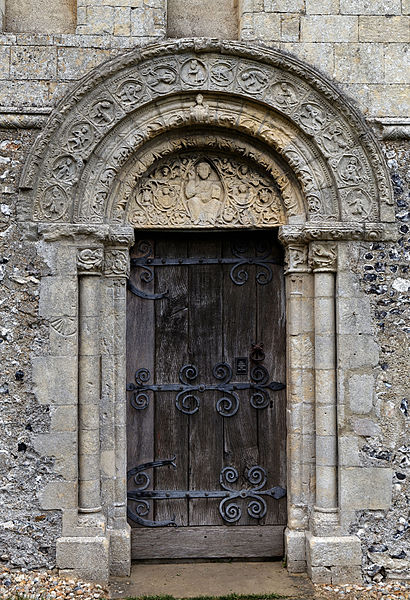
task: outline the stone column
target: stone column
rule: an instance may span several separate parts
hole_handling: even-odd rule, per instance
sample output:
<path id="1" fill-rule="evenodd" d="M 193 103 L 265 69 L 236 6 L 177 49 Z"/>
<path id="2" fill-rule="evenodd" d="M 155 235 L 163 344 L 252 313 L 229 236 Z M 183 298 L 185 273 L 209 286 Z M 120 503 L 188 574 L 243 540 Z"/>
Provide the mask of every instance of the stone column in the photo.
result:
<path id="1" fill-rule="evenodd" d="M 312 242 L 310 249 L 310 262 L 314 275 L 315 370 L 315 416 L 316 438 L 316 491 L 315 504 L 311 521 L 311 531 L 306 534 L 306 553 L 308 574 L 314 583 L 357 582 L 361 580 L 361 549 L 360 540 L 355 536 L 343 535 L 340 523 L 338 501 L 337 404 L 336 357 L 335 288 L 335 275 L 337 268 L 337 245 L 330 242 Z"/>
<path id="2" fill-rule="evenodd" d="M 79 454 L 79 512 L 86 513 L 97 513 L 101 511 L 100 474 L 100 432 L 99 428 L 101 383 L 100 385 L 101 360 L 99 327 L 100 297 L 100 278 L 103 259 L 103 250 L 99 248 L 86 248 L 78 251 L 77 261 L 79 280 L 79 400 L 78 408 L 79 420 L 78 434 Z"/>
<path id="3" fill-rule="evenodd" d="M 313 321 L 312 276 L 307 262 L 308 248 L 306 244 L 292 243 L 287 246 L 286 251 L 287 338 L 287 425 L 288 429 L 287 444 L 288 468 L 288 525 L 285 534 L 287 565 L 290 572 L 304 572 L 306 568 L 305 545 L 305 531 L 308 527 L 308 510 L 309 500 L 304 483 L 312 478 L 312 473 L 306 473 L 306 469 L 312 469 L 312 465 L 306 464 L 306 457 L 312 457 L 314 439 L 312 430 L 305 425 L 312 419 L 311 414 L 314 400 L 312 380 L 313 376 Z"/>
<path id="4" fill-rule="evenodd" d="M 129 269 L 129 252 L 128 247 L 134 239 L 133 231 L 131 236 L 125 236 L 123 240 L 127 245 L 106 248 L 105 259 L 106 318 L 111 321 L 103 325 L 107 335 L 104 334 L 105 353 L 102 360 L 109 362 L 112 375 L 109 386 L 112 395 L 110 412 L 112 420 L 113 444 L 112 457 L 113 461 L 112 468 L 113 480 L 112 503 L 108 524 L 110 532 L 110 575 L 125 576 L 129 575 L 131 563 L 130 532 L 126 514 L 127 504 L 127 483 L 126 479 L 127 459 L 126 432 L 126 285 Z"/>
<path id="5" fill-rule="evenodd" d="M 314 275 L 314 314 L 315 336 L 315 397 L 316 401 L 315 410 L 316 434 L 316 489 L 315 512 L 323 513 L 332 526 L 338 524 L 337 511 L 338 504 L 337 491 L 337 418 L 336 395 L 336 337 L 335 314 L 335 278 L 337 253 L 335 244 L 317 243 L 312 243 L 310 250 L 310 262 Z M 319 515 L 320 526 L 327 526 Z"/>

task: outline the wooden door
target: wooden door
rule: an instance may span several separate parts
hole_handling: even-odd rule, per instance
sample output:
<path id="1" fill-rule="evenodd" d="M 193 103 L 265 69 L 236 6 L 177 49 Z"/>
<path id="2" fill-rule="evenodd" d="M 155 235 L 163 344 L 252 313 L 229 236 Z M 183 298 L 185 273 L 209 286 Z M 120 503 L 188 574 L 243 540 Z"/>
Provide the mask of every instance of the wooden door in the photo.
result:
<path id="1" fill-rule="evenodd" d="M 283 552 L 283 533 L 286 522 L 285 326 L 282 251 L 273 232 L 218 233 L 194 233 L 146 234 L 138 236 L 131 254 L 131 271 L 128 294 L 127 357 L 128 421 L 128 511 L 132 532 L 132 555 L 134 559 L 169 558 L 260 557 L 281 556 Z"/>

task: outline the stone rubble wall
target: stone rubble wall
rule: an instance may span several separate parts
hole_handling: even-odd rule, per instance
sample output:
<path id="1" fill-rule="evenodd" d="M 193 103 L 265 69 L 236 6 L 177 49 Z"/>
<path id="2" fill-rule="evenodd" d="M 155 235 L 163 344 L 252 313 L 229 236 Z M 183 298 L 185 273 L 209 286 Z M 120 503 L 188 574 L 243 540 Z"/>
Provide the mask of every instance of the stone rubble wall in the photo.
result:
<path id="1" fill-rule="evenodd" d="M 70 423 L 61 411 L 38 403 L 33 390 L 30 355 L 48 355 L 49 334 L 39 312 L 40 272 L 48 274 L 38 243 L 24 222 L 17 224 L 17 184 L 26 155 L 39 130 L 32 125 L 41 125 L 51 108 L 67 93 L 74 82 L 104 61 L 128 49 L 166 37 L 166 9 L 163 0 L 77 0 L 77 32 L 63 33 L 43 13 L 39 30 L 19 33 L 10 31 L 0 34 L 0 126 L 0 240 L 0 490 L 0 561 L 13 567 L 52 567 L 55 563 L 55 542 L 61 531 L 61 511 L 48 510 L 42 492 L 60 481 L 65 457 L 70 451 L 75 424 Z M 406 140 L 383 143 L 395 192 L 400 236 L 397 243 L 350 243 L 341 248 L 342 276 L 350 277 L 351 298 L 338 315 L 341 353 L 348 353 L 349 328 L 359 328 L 372 347 L 363 344 L 364 363 L 350 370 L 340 363 L 340 463 L 342 503 L 351 505 L 351 516 L 346 528 L 362 540 L 364 573 L 370 578 L 401 577 L 410 571 L 409 514 L 410 445 L 408 437 L 410 410 L 407 385 L 409 316 L 404 311 L 408 304 L 410 247 L 408 217 L 410 149 Z M 258 42 L 292 53 L 336 80 L 369 119 L 383 119 L 394 128 L 408 117 L 409 62 L 406 54 L 409 40 L 410 0 L 241 0 L 239 4 L 240 40 Z M 46 453 L 42 435 L 66 426 L 66 445 Z M 5 0 L 0 0 L 0 22 L 5 20 Z M 362 479 L 361 496 L 357 495 L 358 474 Z M 371 475 L 366 481 L 363 468 Z"/>

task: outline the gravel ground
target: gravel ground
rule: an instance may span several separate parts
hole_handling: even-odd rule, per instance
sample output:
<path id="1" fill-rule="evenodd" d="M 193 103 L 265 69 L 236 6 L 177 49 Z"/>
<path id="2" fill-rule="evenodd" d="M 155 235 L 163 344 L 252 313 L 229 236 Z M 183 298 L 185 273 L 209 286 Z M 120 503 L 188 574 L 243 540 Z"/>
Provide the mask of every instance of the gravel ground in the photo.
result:
<path id="1" fill-rule="evenodd" d="M 109 596 L 108 590 L 101 585 L 88 583 L 75 579 L 67 579 L 59 577 L 56 572 L 44 571 L 11 571 L 5 568 L 0 568 L 0 600 L 59 600 L 75 598 L 82 600 L 108 600 Z M 324 585 L 316 585 L 314 597 L 307 600 L 410 600 L 410 582 L 404 583 L 390 582 L 359 586 L 355 585 L 342 585 L 338 586 Z"/>

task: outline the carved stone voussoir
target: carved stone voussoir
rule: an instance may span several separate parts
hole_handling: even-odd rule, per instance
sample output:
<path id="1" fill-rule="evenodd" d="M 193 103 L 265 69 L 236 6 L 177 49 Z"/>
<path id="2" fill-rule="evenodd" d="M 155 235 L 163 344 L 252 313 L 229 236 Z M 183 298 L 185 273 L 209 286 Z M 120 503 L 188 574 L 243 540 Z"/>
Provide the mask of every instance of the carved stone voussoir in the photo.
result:
<path id="1" fill-rule="evenodd" d="M 111 277 L 127 277 L 129 272 L 129 252 L 126 250 L 113 248 L 106 250 L 105 255 L 104 268 L 105 266 L 105 275 Z"/>
<path id="2" fill-rule="evenodd" d="M 77 256 L 77 266 L 79 273 L 92 273 L 99 274 L 101 271 L 104 257 L 102 248 L 85 248 L 78 250 Z"/>
<path id="3" fill-rule="evenodd" d="M 314 272 L 326 272 L 330 271 L 332 272 L 337 270 L 337 248 L 335 244 L 327 243 L 317 243 L 315 242 L 310 245 L 309 260 L 309 264 Z"/>

